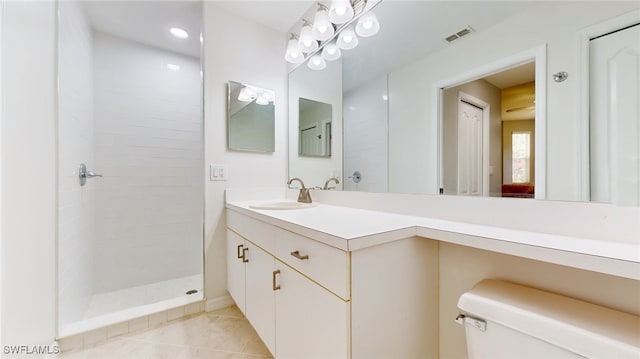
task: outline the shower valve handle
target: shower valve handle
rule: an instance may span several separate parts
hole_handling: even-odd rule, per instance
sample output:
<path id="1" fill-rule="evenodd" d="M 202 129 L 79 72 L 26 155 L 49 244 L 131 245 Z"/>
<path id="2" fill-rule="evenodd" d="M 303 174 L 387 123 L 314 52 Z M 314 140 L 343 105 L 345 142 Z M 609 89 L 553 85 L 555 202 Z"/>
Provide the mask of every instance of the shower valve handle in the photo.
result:
<path id="1" fill-rule="evenodd" d="M 91 171 L 87 171 L 86 165 L 82 162 L 79 167 L 78 178 L 79 176 L 79 181 L 81 186 L 85 186 L 87 178 L 102 177 L 104 177 L 100 174 L 98 174 Z"/>

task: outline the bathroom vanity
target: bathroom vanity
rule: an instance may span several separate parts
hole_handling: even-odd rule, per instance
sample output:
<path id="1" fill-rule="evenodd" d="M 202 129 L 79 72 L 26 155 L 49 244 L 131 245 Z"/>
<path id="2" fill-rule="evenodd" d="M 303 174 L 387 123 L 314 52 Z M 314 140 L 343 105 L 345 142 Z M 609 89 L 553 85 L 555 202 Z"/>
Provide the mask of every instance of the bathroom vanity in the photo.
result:
<path id="1" fill-rule="evenodd" d="M 338 234 L 314 232 L 300 228 L 294 231 L 270 223 L 260 214 L 273 211 L 252 210 L 248 205 L 229 204 L 227 214 L 228 290 L 239 307 L 249 320 L 273 355 L 279 358 L 298 358 L 308 356 L 329 358 L 366 357 L 437 357 L 437 328 L 429 318 L 437 318 L 437 247 L 435 242 L 423 240 L 402 229 L 407 223 L 401 220 L 390 225 L 387 230 L 401 230 L 393 236 L 403 237 L 381 245 L 366 246 L 357 250 L 350 250 L 347 239 Z M 302 214 L 306 211 L 330 214 L 338 207 L 320 205 L 314 208 L 293 210 Z M 372 220 L 384 227 L 385 223 L 379 218 L 366 217 L 376 214 L 368 213 L 353 221 Z M 356 230 L 357 224 L 349 222 L 334 222 L 346 231 Z"/>
<path id="2" fill-rule="evenodd" d="M 254 209 L 270 202 L 266 199 L 245 201 L 227 191 L 227 231 L 228 287 L 231 295 L 275 357 L 411 357 L 437 358 L 454 346 L 457 339 L 464 348 L 463 332 L 453 324 L 456 298 L 480 278 L 499 277 L 561 291 L 553 285 L 566 286 L 567 294 L 599 302 L 631 312 L 640 310 L 634 302 L 639 295 L 640 253 L 632 231 L 626 236 L 608 231 L 612 236 L 598 241 L 599 232 L 591 238 L 541 232 L 555 229 L 540 216 L 540 230 L 514 228 L 506 225 L 470 223 L 452 215 L 447 219 L 345 207 L 336 198 L 357 203 L 363 201 L 345 192 L 338 194 L 315 191 L 313 196 L 321 199 L 321 203 L 309 208 L 286 210 Z M 602 285 L 629 291 L 631 298 L 625 303 L 611 302 L 597 287 Z M 544 206 L 568 211 L 567 203 L 532 202 L 529 206 Z M 608 225 L 616 226 L 631 219 L 623 214 Z M 396 197 L 385 205 L 392 210 L 401 202 Z M 440 203 L 441 215 L 446 216 L 447 208 Z M 592 284 L 591 292 L 577 286 Z M 494 215 L 500 213 L 500 208 L 491 208 Z M 467 199 L 449 199 L 453 201 L 474 201 Z M 605 218 L 601 212 L 592 216 Z M 370 197 L 375 195 L 351 194 Z"/>

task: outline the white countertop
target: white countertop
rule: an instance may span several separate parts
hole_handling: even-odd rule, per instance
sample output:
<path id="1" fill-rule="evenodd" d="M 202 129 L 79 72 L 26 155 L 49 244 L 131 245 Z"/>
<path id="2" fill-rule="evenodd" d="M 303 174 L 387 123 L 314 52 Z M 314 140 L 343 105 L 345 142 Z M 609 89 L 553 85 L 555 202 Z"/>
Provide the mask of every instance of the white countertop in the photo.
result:
<path id="1" fill-rule="evenodd" d="M 442 219 L 398 214 L 323 204 L 308 208 L 292 210 L 261 210 L 250 208 L 251 204 L 269 203 L 269 199 L 255 201 L 227 201 L 227 208 L 346 251 L 353 251 L 396 240 L 417 236 L 533 259 L 634 279 L 640 280 L 640 240 L 632 242 L 575 237 L 477 224 Z"/>

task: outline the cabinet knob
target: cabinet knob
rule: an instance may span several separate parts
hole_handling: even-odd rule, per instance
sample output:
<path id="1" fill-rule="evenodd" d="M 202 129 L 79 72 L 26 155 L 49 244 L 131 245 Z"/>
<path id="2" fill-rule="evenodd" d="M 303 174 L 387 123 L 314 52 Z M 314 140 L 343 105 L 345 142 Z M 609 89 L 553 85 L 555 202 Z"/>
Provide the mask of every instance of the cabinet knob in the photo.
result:
<path id="1" fill-rule="evenodd" d="M 290 253 L 291 255 L 300 260 L 308 260 L 309 258 L 309 256 L 307 255 L 301 255 L 299 251 L 295 251 Z"/>
<path id="2" fill-rule="evenodd" d="M 276 270 L 272 272 L 272 287 L 273 291 L 279 290 L 280 288 L 280 287 L 277 283 L 277 275 L 280 274 L 280 270 Z"/>

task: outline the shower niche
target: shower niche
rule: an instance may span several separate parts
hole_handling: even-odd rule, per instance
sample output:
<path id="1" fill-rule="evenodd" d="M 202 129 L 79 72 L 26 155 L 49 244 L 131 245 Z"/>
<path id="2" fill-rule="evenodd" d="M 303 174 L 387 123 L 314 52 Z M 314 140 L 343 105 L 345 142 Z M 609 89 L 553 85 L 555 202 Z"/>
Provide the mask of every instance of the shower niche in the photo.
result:
<path id="1" fill-rule="evenodd" d="M 202 114 L 201 29 L 201 2 L 164 2 L 60 1 L 58 8 L 58 337 L 64 337 L 195 302 L 203 299 L 203 194 L 204 182 Z M 79 181 L 81 164 L 85 164 L 84 185 Z"/>

